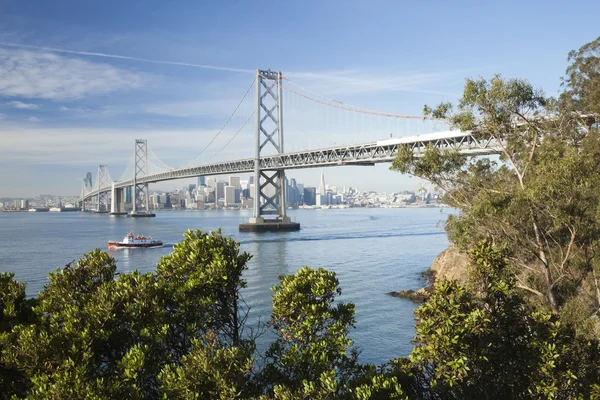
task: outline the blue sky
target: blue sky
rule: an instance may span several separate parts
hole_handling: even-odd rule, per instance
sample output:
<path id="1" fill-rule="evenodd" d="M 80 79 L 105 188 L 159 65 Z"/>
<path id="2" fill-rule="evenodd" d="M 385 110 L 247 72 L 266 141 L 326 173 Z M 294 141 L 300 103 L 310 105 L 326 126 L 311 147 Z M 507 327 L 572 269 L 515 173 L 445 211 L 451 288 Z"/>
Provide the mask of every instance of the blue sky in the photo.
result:
<path id="1" fill-rule="evenodd" d="M 170 166 L 180 166 L 198 155 L 224 123 L 244 94 L 257 68 L 281 70 L 285 76 L 309 90 L 361 107 L 407 115 L 420 115 L 423 105 L 458 99 L 465 77 L 490 77 L 494 73 L 527 79 L 550 95 L 557 95 L 568 52 L 598 37 L 597 17 L 600 13 L 600 2 L 592 1 L 518 1 L 487 2 L 477 1 L 288 1 L 264 3 L 247 1 L 200 2 L 196 1 L 45 1 L 1 0 L 0 5 L 0 197 L 32 196 L 41 193 L 78 194 L 86 171 L 95 172 L 99 163 L 107 163 L 115 180 L 127 170 L 135 138 L 146 138 L 154 154 Z M 387 137 L 387 130 L 399 135 L 427 129 L 412 121 L 380 122 L 320 108 L 286 97 L 285 135 L 289 150 Z M 416 180 L 388 171 L 388 164 L 371 167 L 340 167 L 325 169 L 326 181 L 334 185 L 357 185 L 362 189 L 389 191 L 419 187 Z M 252 156 L 250 124 L 217 156 L 212 156 L 229 141 L 253 108 L 249 96 L 231 124 L 198 161 L 231 157 Z M 289 171 L 288 176 L 306 184 L 318 184 L 320 169 Z M 165 190 L 181 186 L 186 182 L 172 182 L 161 185 Z"/>

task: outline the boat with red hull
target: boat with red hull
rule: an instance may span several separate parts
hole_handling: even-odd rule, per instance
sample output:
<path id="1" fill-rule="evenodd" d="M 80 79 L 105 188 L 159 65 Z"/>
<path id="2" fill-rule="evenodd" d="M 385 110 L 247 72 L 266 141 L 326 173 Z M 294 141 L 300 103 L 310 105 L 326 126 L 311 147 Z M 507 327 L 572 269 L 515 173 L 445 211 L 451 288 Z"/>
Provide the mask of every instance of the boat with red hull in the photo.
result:
<path id="1" fill-rule="evenodd" d="M 119 242 L 113 241 L 108 241 L 108 247 L 138 248 L 139 247 L 143 248 L 148 247 L 158 247 L 163 245 L 163 242 L 159 240 L 155 240 L 150 237 L 146 237 L 142 235 L 134 235 L 133 230 L 129 234 L 124 237 L 123 241 Z"/>

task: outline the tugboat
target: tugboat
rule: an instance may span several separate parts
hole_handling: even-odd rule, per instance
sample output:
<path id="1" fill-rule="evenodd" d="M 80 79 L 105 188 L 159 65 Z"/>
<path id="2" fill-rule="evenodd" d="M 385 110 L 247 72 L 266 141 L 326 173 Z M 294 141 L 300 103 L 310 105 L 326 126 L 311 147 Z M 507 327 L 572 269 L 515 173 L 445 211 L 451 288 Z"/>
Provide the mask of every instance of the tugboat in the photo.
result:
<path id="1" fill-rule="evenodd" d="M 111 241 L 108 242 L 108 247 L 124 247 L 128 248 L 143 247 L 155 247 L 162 246 L 163 242 L 159 240 L 154 240 L 150 237 L 146 237 L 142 235 L 135 236 L 133 230 L 131 230 L 128 235 L 124 237 L 123 241 L 119 242 Z"/>

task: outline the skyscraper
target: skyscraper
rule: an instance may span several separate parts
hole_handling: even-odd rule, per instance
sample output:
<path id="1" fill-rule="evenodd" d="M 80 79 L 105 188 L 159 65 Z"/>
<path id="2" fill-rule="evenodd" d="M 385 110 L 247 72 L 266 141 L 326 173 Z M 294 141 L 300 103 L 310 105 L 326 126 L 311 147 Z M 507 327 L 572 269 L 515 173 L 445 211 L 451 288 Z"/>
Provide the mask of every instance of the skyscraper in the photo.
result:
<path id="1" fill-rule="evenodd" d="M 92 174 L 91 172 L 87 172 L 84 181 L 85 185 L 89 188 L 91 188 L 93 187 L 92 178 Z"/>
<path id="2" fill-rule="evenodd" d="M 237 189 L 241 189 L 241 181 L 239 176 L 229 176 L 229 186 L 232 186 Z"/>
<path id="3" fill-rule="evenodd" d="M 234 186 L 225 186 L 224 189 L 224 206 L 228 206 L 236 204 L 235 197 L 236 190 Z"/>
<path id="4" fill-rule="evenodd" d="M 321 176 L 319 188 L 317 194 L 324 195 L 326 194 L 326 187 L 325 183 L 324 174 L 322 170 Z"/>
<path id="5" fill-rule="evenodd" d="M 316 203 L 316 189 L 313 187 L 308 187 L 304 188 L 304 204 L 309 206 L 317 204 Z"/>
<path id="6" fill-rule="evenodd" d="M 198 187 L 202 186 L 206 186 L 206 180 L 205 176 L 199 176 L 197 179 L 197 185 Z"/>

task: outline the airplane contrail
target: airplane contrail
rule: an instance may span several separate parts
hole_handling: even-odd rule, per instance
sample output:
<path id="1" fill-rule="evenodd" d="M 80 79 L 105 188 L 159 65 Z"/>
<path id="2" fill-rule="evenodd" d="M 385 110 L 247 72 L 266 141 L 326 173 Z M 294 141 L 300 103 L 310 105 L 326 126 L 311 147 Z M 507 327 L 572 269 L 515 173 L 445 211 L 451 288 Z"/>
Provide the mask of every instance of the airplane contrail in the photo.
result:
<path id="1" fill-rule="evenodd" d="M 14 43 L 6 42 L 0 42 L 0 46 L 34 49 L 58 53 L 62 53 L 86 56 L 107 58 L 127 60 L 157 64 L 183 66 L 195 68 L 244 73 L 255 73 L 254 70 L 217 66 L 201 64 L 197 64 L 181 62 L 156 60 L 134 57 L 102 53 L 92 52 L 78 51 L 49 47 L 37 46 Z"/>

